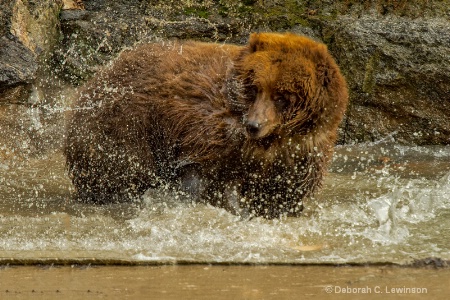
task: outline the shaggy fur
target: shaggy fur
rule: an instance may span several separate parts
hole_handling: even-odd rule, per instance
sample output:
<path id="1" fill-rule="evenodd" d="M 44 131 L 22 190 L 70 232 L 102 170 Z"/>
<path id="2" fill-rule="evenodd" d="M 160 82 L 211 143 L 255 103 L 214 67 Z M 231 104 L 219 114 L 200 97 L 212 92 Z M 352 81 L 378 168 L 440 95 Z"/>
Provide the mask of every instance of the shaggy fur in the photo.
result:
<path id="1" fill-rule="evenodd" d="M 112 65 L 101 72 L 82 89 L 68 124 L 65 152 L 68 169 L 80 200 L 101 203 L 128 200 L 161 183 L 168 183 L 179 189 L 190 193 L 197 198 L 236 213 L 273 218 L 282 215 L 298 215 L 302 208 L 302 199 L 310 196 L 320 185 L 333 151 L 337 128 L 344 114 L 348 99 L 346 84 L 337 66 L 324 45 L 301 36 L 290 34 L 261 33 L 251 35 L 248 46 L 223 45 L 194 42 L 177 42 L 145 44 L 122 53 Z"/>

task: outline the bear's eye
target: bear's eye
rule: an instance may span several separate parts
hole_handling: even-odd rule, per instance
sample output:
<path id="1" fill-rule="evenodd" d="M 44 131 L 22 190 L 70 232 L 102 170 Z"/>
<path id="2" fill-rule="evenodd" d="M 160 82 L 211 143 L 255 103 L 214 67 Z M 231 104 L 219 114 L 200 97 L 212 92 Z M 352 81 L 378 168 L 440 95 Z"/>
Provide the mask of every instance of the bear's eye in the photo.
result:
<path id="1" fill-rule="evenodd" d="M 248 85 L 246 88 L 246 93 L 245 91 L 246 98 L 248 101 L 253 102 L 255 101 L 258 93 L 258 88 L 254 85 Z"/>
<path id="2" fill-rule="evenodd" d="M 274 103 L 277 109 L 282 112 L 286 110 L 289 106 L 291 102 L 291 95 L 287 94 L 275 94 L 273 100 L 274 98 Z"/>

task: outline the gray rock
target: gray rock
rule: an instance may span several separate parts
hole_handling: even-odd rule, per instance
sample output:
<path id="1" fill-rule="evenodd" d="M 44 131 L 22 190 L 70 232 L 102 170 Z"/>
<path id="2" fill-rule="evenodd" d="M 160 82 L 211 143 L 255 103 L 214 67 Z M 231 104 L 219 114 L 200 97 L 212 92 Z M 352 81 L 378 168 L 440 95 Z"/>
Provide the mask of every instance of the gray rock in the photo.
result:
<path id="1" fill-rule="evenodd" d="M 351 104 L 347 115 L 345 135 L 348 139 L 356 142 L 377 140 L 390 135 L 401 142 L 423 144 L 442 144 L 450 143 L 450 24 L 447 20 L 438 18 L 413 20 L 394 16 L 384 17 L 365 16 L 358 19 L 345 17 L 334 23 L 328 25 L 328 29 L 334 31 L 331 48 L 346 76 L 351 92 Z"/>
<path id="2" fill-rule="evenodd" d="M 35 55 L 12 35 L 0 37 L 0 86 L 14 86 L 23 83 L 31 83 L 34 79 L 37 68 L 37 63 L 35 59 Z"/>
<path id="3" fill-rule="evenodd" d="M 43 61 L 49 58 L 54 46 L 59 40 L 59 24 L 58 17 L 59 11 L 62 6 L 62 0 L 45 0 L 31 1 L 9 0 L 0 0 L 0 102 L 17 103 L 26 102 L 31 91 L 30 84 L 35 81 L 39 66 L 43 65 Z"/>

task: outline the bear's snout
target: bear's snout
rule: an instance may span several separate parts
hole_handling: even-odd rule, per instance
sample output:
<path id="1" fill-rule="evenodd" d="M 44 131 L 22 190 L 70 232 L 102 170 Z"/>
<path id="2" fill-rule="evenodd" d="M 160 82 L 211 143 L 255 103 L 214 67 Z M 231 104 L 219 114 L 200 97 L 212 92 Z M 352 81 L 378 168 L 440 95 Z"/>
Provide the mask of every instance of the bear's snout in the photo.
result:
<path id="1" fill-rule="evenodd" d="M 280 126 L 281 120 L 273 100 L 267 92 L 262 92 L 257 96 L 255 101 L 250 107 L 244 124 L 249 138 L 254 139 L 261 139 L 273 134 L 276 129 Z"/>
<path id="2" fill-rule="evenodd" d="M 254 140 L 258 140 L 263 139 L 276 133 L 280 126 L 281 125 L 277 122 L 271 122 L 267 120 L 260 122 L 253 120 L 247 120 L 244 125 L 245 125 L 246 131 L 249 138 Z"/>
<path id="3" fill-rule="evenodd" d="M 259 123 L 255 121 L 247 121 L 245 125 L 247 133 L 248 133 L 250 137 L 255 138 L 258 136 L 261 127 L 260 123 Z"/>

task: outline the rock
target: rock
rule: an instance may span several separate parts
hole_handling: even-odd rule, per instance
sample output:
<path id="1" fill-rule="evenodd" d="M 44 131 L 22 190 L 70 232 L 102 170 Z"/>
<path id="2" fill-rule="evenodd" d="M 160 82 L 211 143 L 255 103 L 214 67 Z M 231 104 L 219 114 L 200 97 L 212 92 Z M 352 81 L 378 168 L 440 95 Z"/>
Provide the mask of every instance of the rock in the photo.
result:
<path id="1" fill-rule="evenodd" d="M 37 64 L 35 55 L 16 38 L 10 35 L 0 37 L 0 103 L 4 101 L 15 103 L 27 98 L 26 88 L 34 79 L 37 69 Z"/>
<path id="2" fill-rule="evenodd" d="M 122 49 L 133 44 L 152 34 L 148 30 L 145 24 L 144 16 L 140 4 L 141 0 L 117 1 L 110 1 L 99 0 L 95 1 L 82 1 L 86 10 L 66 10 L 62 11 L 60 18 L 63 37 L 61 42 L 53 57 L 54 62 L 53 66 L 55 71 L 60 77 L 73 84 L 78 84 L 84 81 L 97 71 L 99 66 L 103 65 L 113 57 Z"/>
<path id="3" fill-rule="evenodd" d="M 82 0 L 63 0 L 63 10 L 81 10 L 85 9 L 85 8 L 84 4 Z"/>
<path id="4" fill-rule="evenodd" d="M 333 32 L 328 38 L 332 39 L 331 48 L 346 76 L 351 93 L 351 102 L 345 125 L 345 136 L 346 142 L 376 141 L 390 136 L 399 142 L 421 144 L 450 144 L 450 23 L 445 19 L 438 18 L 413 20 L 395 16 L 382 17 L 366 16 L 357 19 L 345 16 L 326 26 L 326 30 Z"/>
<path id="5" fill-rule="evenodd" d="M 0 7 L 0 102 L 26 102 L 30 92 L 30 85 L 35 79 L 40 65 L 51 56 L 52 50 L 59 40 L 59 21 L 58 17 L 60 9 L 62 6 L 62 0 L 40 0 L 34 1 L 12 0 L 0 0 Z"/>

